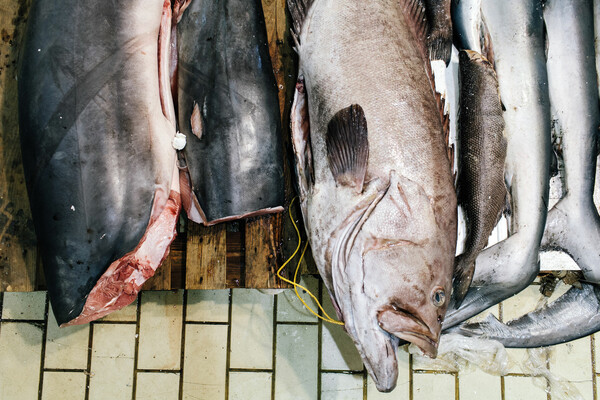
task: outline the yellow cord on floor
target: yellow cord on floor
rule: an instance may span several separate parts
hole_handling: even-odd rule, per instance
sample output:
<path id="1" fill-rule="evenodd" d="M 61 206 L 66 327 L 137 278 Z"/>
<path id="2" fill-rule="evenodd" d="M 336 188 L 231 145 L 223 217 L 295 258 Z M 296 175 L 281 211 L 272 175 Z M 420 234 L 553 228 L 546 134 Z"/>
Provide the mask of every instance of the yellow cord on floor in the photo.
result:
<path id="1" fill-rule="evenodd" d="M 312 314 L 325 321 L 333 324 L 342 325 L 345 324 L 330 317 L 323 308 L 317 298 L 306 288 L 296 282 L 299 269 L 306 250 L 308 245 L 308 241 L 305 245 L 295 271 L 293 281 L 288 280 L 280 274 L 284 267 L 295 257 L 301 246 L 301 236 L 298 228 L 292 216 L 291 209 L 296 197 L 291 201 L 288 212 L 290 219 L 296 231 L 299 240 L 297 248 L 289 259 L 285 261 L 277 271 L 277 275 L 281 280 L 294 286 L 295 293 L 302 303 Z M 298 288 L 300 288 L 308 293 L 315 302 L 325 317 L 323 317 L 314 311 L 299 295 Z"/>

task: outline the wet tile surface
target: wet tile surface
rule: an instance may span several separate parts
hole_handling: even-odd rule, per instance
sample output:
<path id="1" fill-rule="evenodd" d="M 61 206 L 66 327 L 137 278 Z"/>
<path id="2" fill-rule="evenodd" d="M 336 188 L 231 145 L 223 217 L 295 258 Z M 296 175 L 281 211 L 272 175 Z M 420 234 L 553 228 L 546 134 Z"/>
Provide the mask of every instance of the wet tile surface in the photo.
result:
<path id="1" fill-rule="evenodd" d="M 135 325 L 111 324 L 98 324 L 93 326 L 93 348 L 92 352 L 89 396 L 90 400 L 101 399 L 131 399 L 133 391 L 133 372 L 135 349 Z"/>
<path id="2" fill-rule="evenodd" d="M 145 372 L 138 372 L 135 399 L 138 400 L 177 400 L 179 397 L 179 388 L 180 378 L 179 373 L 167 373 Z"/>
<path id="3" fill-rule="evenodd" d="M 272 369 L 274 296 L 262 293 L 257 290 L 247 289 L 235 289 L 232 294 L 231 353 L 230 364 L 232 368 Z"/>
<path id="4" fill-rule="evenodd" d="M 594 400 L 594 378 L 598 380 L 592 357 L 598 357 L 600 346 L 588 337 L 541 351 L 507 349 L 511 360 L 510 375 L 503 378 L 485 373 L 475 367 L 459 368 L 458 373 L 449 373 L 452 367 L 431 363 L 408 354 L 404 347 L 398 350 L 398 383 L 393 393 L 379 393 L 371 378 L 364 375 L 362 362 L 352 342 L 340 327 L 319 321 L 300 307 L 293 290 L 275 296 L 253 290 L 143 292 L 139 306 L 134 304 L 93 324 L 59 329 L 51 311 L 45 316 L 46 292 L 3 294 L 3 321 L 0 328 L 0 399 L 21 400 L 36 399 L 41 386 L 41 400 L 66 399 L 211 399 L 304 399 L 309 400 L 320 399 L 413 400 L 427 399 L 480 400 L 558 400 L 562 392 L 574 399 L 577 391 L 584 400 Z M 502 304 L 487 311 L 507 319 L 515 318 L 536 307 L 540 299 L 539 286 L 533 286 Z M 546 368 L 557 379 L 548 396 L 545 390 L 545 380 L 526 375 L 540 372 L 540 366 Z M 305 284 L 318 294 L 318 282 L 309 276 Z M 334 316 L 330 301 L 325 294 L 325 309 Z M 550 302 L 568 288 L 559 285 Z M 535 360 L 538 370 L 531 367 Z"/>
<path id="5" fill-rule="evenodd" d="M 13 292 L 8 292 L 4 293 L 2 309 L 2 319 L 35 320 L 44 320 L 45 318 L 44 311 L 45 313 L 46 292 L 42 291 L 36 292 L 21 293 Z"/>
<path id="6" fill-rule="evenodd" d="M 140 308 L 138 369 L 154 369 L 169 370 L 178 369 L 181 356 L 181 344 L 183 309 L 182 305 L 183 299 L 183 291 L 156 291 L 156 292 L 143 292 Z"/>
<path id="7" fill-rule="evenodd" d="M 43 385 L 42 400 L 80 400 L 85 398 L 86 377 L 83 372 L 50 372 L 46 371 L 43 376 Z"/>

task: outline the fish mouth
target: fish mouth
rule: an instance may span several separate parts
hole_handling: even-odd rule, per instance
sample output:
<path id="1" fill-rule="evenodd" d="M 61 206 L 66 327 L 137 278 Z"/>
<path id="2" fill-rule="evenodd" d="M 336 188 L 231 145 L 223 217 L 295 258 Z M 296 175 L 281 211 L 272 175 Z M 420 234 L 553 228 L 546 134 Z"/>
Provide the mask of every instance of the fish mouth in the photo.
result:
<path id="1" fill-rule="evenodd" d="M 412 343 L 419 347 L 424 354 L 432 358 L 437 357 L 439 333 L 435 335 L 423 320 L 413 313 L 405 309 L 393 305 L 384 307 L 378 314 L 378 322 L 381 329 L 401 339 Z"/>

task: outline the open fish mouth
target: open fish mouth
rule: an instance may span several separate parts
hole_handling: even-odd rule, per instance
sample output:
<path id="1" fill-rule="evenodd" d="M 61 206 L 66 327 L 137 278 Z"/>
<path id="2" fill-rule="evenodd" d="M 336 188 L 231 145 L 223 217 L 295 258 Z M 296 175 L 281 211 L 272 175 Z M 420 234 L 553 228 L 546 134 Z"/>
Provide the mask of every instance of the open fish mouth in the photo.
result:
<path id="1" fill-rule="evenodd" d="M 387 306 L 378 314 L 378 322 L 381 329 L 401 339 L 412 343 L 419 347 L 424 354 L 432 358 L 436 358 L 439 341 L 439 334 L 434 334 L 425 322 L 416 315 L 405 309 L 394 306 Z"/>

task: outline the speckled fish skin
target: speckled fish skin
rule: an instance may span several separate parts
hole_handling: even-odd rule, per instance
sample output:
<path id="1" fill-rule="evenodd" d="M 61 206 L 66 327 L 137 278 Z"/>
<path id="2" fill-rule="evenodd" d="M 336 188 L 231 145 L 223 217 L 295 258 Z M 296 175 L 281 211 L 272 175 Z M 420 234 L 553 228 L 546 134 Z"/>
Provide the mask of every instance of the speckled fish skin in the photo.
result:
<path id="1" fill-rule="evenodd" d="M 295 11 L 298 4 L 288 1 L 293 15 L 306 15 L 298 36 L 299 73 L 302 78 L 298 85 L 292 110 L 292 132 L 303 215 L 316 263 L 348 333 L 352 338 L 379 391 L 389 391 L 394 388 L 398 374 L 396 352 L 399 338 L 415 343 L 428 355 L 435 356 L 441 325 L 449 299 L 456 241 L 456 198 L 438 106 L 426 71 L 427 51 L 420 43 L 411 29 L 411 21 L 397 0 L 316 0 L 307 11 Z M 331 122 L 350 109 L 364 111 L 368 141 L 368 158 L 365 176 L 339 177 L 332 172 L 329 146 Z M 359 152 L 352 146 L 347 146 L 347 153 Z"/>
<path id="2" fill-rule="evenodd" d="M 600 122 L 594 53 L 594 29 L 592 9 L 592 1 L 570 0 L 547 0 L 544 11 L 548 40 L 548 59 L 547 64 L 550 98 L 555 125 L 562 136 L 562 153 L 564 161 L 565 185 L 565 195 L 552 209 L 549 213 L 542 243 L 542 248 L 552 248 L 565 251 L 571 255 L 583 272 L 585 280 L 596 284 L 583 283 L 583 289 L 573 288 L 554 302 L 539 310 L 534 311 L 505 324 L 491 319 L 481 324 L 469 324 L 459 329 L 461 333 L 469 335 L 483 335 L 500 341 L 508 347 L 536 347 L 553 345 L 576 339 L 600 330 L 600 292 L 597 285 L 600 281 L 600 218 L 593 200 L 597 147 L 597 132 Z"/>
<path id="3" fill-rule="evenodd" d="M 196 222 L 208 225 L 227 220 L 283 210 L 284 194 L 283 162 L 278 92 L 269 55 L 265 23 L 260 0 L 193 0 L 184 13 L 177 27 L 178 59 L 178 114 L 179 130 L 187 136 L 187 145 L 183 151 L 191 180 L 193 200 L 198 206 L 195 211 L 186 206 L 188 217 Z M 195 117 L 201 128 L 191 126 Z"/>
<path id="4" fill-rule="evenodd" d="M 450 309 L 444 322 L 444 330 L 481 312 L 527 287 L 535 278 L 539 270 L 538 253 L 546 219 L 549 190 L 549 178 L 551 147 L 550 138 L 550 108 L 545 53 L 545 42 L 541 0 L 482 0 L 481 5 L 482 16 L 489 33 L 493 51 L 501 98 L 504 105 L 505 136 L 507 140 L 507 151 L 505 167 L 505 181 L 510 192 L 511 204 L 509 237 L 479 253 L 476 261 L 473 282 L 459 309 Z M 455 20 L 454 29 L 459 30 L 468 29 Z M 479 26 L 481 21 L 472 21 Z"/>
<path id="5" fill-rule="evenodd" d="M 504 136 L 504 121 L 497 80 L 493 67 L 486 58 L 474 51 L 464 50 L 459 53 L 459 79 L 460 93 L 458 119 L 458 129 L 460 138 L 458 188 L 458 202 L 463 208 L 467 224 L 467 234 L 464 251 L 457 259 L 453 284 L 453 299 L 458 307 L 471 283 L 475 267 L 475 258 L 484 247 L 506 204 L 506 189 L 504 181 L 504 166 L 506 155 L 506 140 Z"/>
<path id="6" fill-rule="evenodd" d="M 72 0 L 37 0 L 32 4 L 19 72 L 19 108 L 23 159 L 31 206 L 51 304 L 59 325 L 71 321 L 82 312 L 87 297 L 111 263 L 132 251 L 141 241 L 152 219 L 156 221 L 172 200 L 172 178 L 175 167 L 175 153 L 170 144 L 176 129 L 162 113 L 158 84 L 157 42 L 164 0 L 135 0 L 109 6 L 100 1 L 84 2 Z M 116 281 L 106 292 L 117 302 L 125 287 Z M 174 238 L 172 226 L 163 236 Z M 126 296 L 133 302 L 136 293 L 130 291 Z"/>

